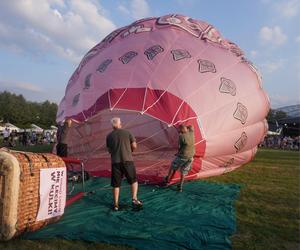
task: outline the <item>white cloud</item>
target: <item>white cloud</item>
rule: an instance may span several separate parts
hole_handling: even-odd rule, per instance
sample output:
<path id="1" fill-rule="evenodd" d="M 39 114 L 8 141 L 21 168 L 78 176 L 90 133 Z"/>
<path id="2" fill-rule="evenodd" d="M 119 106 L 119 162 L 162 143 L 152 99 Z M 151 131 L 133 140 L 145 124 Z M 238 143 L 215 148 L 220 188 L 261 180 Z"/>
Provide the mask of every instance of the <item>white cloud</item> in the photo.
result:
<path id="1" fill-rule="evenodd" d="M 286 61 L 287 60 L 281 59 L 280 59 L 276 61 L 268 61 L 264 63 L 261 63 L 261 67 L 263 72 L 266 73 L 270 74 L 275 72 L 282 68 L 284 65 Z"/>
<path id="2" fill-rule="evenodd" d="M 272 108 L 274 108 L 286 106 L 295 104 L 300 102 L 299 96 L 298 98 L 293 98 L 289 96 L 282 94 L 275 93 L 270 95 L 269 95 L 272 106 Z"/>
<path id="3" fill-rule="evenodd" d="M 275 4 L 275 7 L 277 11 L 279 14 L 280 15 L 285 18 L 292 18 L 296 16 L 300 13 L 300 0 L 286 0 Z"/>
<path id="4" fill-rule="evenodd" d="M 8 91 L 12 93 L 14 93 L 18 95 L 23 95 L 27 100 L 41 102 L 48 100 L 54 102 L 59 103 L 62 97 L 63 93 L 62 89 L 54 86 L 45 86 L 41 87 L 36 84 L 35 84 L 28 82 L 24 82 L 5 80 L 1 80 L 0 83 L 0 92 L 4 91 Z"/>
<path id="5" fill-rule="evenodd" d="M 117 8 L 122 14 L 127 15 L 134 19 L 140 19 L 151 16 L 150 15 L 150 8 L 146 0 L 131 0 L 129 4 L 119 4 Z"/>
<path id="6" fill-rule="evenodd" d="M 298 43 L 300 43 L 300 35 L 296 37 L 295 41 Z"/>
<path id="7" fill-rule="evenodd" d="M 130 10 L 123 5 L 121 4 L 119 4 L 117 8 L 122 14 L 126 15 L 130 15 Z"/>
<path id="8" fill-rule="evenodd" d="M 260 29 L 259 36 L 262 43 L 266 45 L 270 45 L 279 46 L 283 44 L 287 41 L 287 36 L 284 34 L 279 26 L 274 26 L 273 28 L 271 27 L 265 26 Z"/>
<path id="9" fill-rule="evenodd" d="M 257 56 L 258 52 L 255 50 L 251 50 L 250 52 L 250 56 L 253 58 L 255 58 Z"/>
<path id="10" fill-rule="evenodd" d="M 43 92 L 41 88 L 38 86 L 31 83 L 19 82 L 12 82 L 0 81 L 0 87 L 2 88 L 6 88 L 14 90 L 15 89 L 24 90 L 34 92 Z"/>
<path id="11" fill-rule="evenodd" d="M 150 9 L 148 4 L 146 0 L 132 0 L 131 3 L 131 7 L 133 16 L 135 19 L 139 19 L 147 17 L 150 15 Z"/>
<path id="12" fill-rule="evenodd" d="M 12 0 L 8 1 L 0 1 L 0 46 L 6 48 L 33 54 L 45 57 L 45 53 L 58 55 L 71 61 L 77 63 L 88 50 L 96 44 L 111 31 L 116 28 L 113 22 L 106 17 L 104 9 L 96 2 L 92 0 L 79 1 L 75 0 L 66 1 L 62 0 L 41 0 L 37 1 L 31 0 Z"/>

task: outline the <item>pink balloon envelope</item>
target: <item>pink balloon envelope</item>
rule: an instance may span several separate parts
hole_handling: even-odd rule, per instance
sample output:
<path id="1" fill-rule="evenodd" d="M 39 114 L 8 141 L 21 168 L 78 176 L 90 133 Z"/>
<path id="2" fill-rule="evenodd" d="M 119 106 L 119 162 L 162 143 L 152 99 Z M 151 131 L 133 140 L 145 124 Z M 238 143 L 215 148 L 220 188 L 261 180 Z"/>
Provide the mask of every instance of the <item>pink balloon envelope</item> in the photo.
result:
<path id="1" fill-rule="evenodd" d="M 265 118 L 269 110 L 269 100 L 262 88 L 260 75 L 252 63 L 247 60 L 239 47 L 225 38 L 210 24 L 177 14 L 139 20 L 128 26 L 115 30 L 86 54 L 68 82 L 64 97 L 59 106 L 57 121 L 60 122 L 67 118 L 71 118 L 75 121 L 68 137 L 68 146 L 70 154 L 83 160 L 88 170 L 94 175 L 103 176 L 110 176 L 110 156 L 106 149 L 105 137 L 111 130 L 110 119 L 116 116 L 121 118 L 124 127 L 132 132 L 138 140 L 138 150 L 133 154 L 139 180 L 154 182 L 159 182 L 166 173 L 177 149 L 178 134 L 176 128 L 181 124 L 194 125 L 196 153 L 191 171 L 187 174 L 187 179 L 194 179 L 223 174 L 233 170 L 253 159 L 258 145 L 267 131 L 267 124 Z M 175 175 L 172 180 L 173 184 L 179 180 L 179 176 Z"/>

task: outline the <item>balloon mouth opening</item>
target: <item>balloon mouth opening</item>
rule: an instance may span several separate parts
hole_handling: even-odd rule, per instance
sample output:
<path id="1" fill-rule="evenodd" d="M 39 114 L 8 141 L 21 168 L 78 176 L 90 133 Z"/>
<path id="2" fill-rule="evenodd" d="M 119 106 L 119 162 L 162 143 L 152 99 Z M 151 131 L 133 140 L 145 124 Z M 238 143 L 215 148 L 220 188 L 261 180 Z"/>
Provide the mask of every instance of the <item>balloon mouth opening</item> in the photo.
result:
<path id="1" fill-rule="evenodd" d="M 71 118 L 79 122 L 74 122 L 70 132 L 68 143 L 69 155 L 76 157 L 84 161 L 88 171 L 92 171 L 98 176 L 110 176 L 111 166 L 110 156 L 106 147 L 106 137 L 112 130 L 112 126 L 110 120 L 114 117 L 120 117 L 124 129 L 128 129 L 136 138 L 138 144 L 138 148 L 133 154 L 139 180 L 155 182 L 161 181 L 167 173 L 171 163 L 178 149 L 178 133 L 176 128 L 181 124 L 184 124 L 193 126 L 195 135 L 195 149 L 198 157 L 203 156 L 205 151 L 205 140 L 203 139 L 196 114 L 188 103 L 167 91 L 147 88 L 127 88 L 125 89 L 111 89 L 98 98 L 95 103 L 88 108 L 68 118 Z M 194 164 L 191 172 L 199 171 L 201 166 L 199 162 Z"/>
<path id="2" fill-rule="evenodd" d="M 106 144 L 106 137 L 112 130 L 112 126 L 110 120 L 114 117 L 121 118 L 122 128 L 130 131 L 135 137 L 137 142 L 138 148 L 133 154 L 134 161 L 139 179 L 145 181 L 156 181 L 166 175 L 171 162 L 177 150 L 178 138 L 178 133 L 176 128 L 158 119 L 147 114 L 141 114 L 141 112 L 121 109 L 106 109 L 101 111 L 92 117 L 85 121 L 80 123 L 74 123 L 70 130 L 68 144 L 69 155 L 77 157 L 84 160 L 88 171 L 94 175 L 99 176 L 109 176 L 111 167 L 110 155 L 107 151 Z"/>

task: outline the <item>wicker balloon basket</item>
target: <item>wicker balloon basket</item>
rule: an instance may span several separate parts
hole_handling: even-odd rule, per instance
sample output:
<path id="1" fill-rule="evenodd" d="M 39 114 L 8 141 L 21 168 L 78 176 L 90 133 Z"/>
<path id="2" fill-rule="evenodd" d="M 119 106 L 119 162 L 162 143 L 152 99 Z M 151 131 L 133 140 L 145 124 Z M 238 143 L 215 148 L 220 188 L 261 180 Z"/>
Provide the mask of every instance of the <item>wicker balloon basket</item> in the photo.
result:
<path id="1" fill-rule="evenodd" d="M 56 217 L 43 220 L 36 220 L 40 205 L 40 175 L 41 169 L 66 167 L 64 161 L 58 156 L 51 154 L 46 154 L 1 150 L 0 151 L 0 240 L 8 240 L 25 232 L 37 230 L 50 223 L 58 221 L 61 216 Z"/>

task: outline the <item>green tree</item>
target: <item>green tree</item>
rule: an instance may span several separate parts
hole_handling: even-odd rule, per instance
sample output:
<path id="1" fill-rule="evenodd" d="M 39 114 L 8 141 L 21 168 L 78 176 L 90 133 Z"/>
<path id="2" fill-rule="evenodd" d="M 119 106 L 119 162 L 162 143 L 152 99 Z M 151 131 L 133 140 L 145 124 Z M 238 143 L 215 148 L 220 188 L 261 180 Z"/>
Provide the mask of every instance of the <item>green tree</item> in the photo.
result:
<path id="1" fill-rule="evenodd" d="M 4 92 L 0 92 L 0 120 L 3 120 L 3 122 L 10 122 L 21 128 L 27 128 L 33 123 L 43 128 L 48 128 L 57 122 L 55 122 L 57 110 L 57 104 L 46 101 L 42 103 L 32 102 L 24 100 L 26 99 L 21 95 L 17 95 L 6 91 Z"/>
<path id="2" fill-rule="evenodd" d="M 273 122 L 273 123 L 279 120 L 283 119 L 287 117 L 287 114 L 285 112 L 278 110 L 270 109 L 269 114 L 268 112 L 267 118 L 268 122 Z"/>

